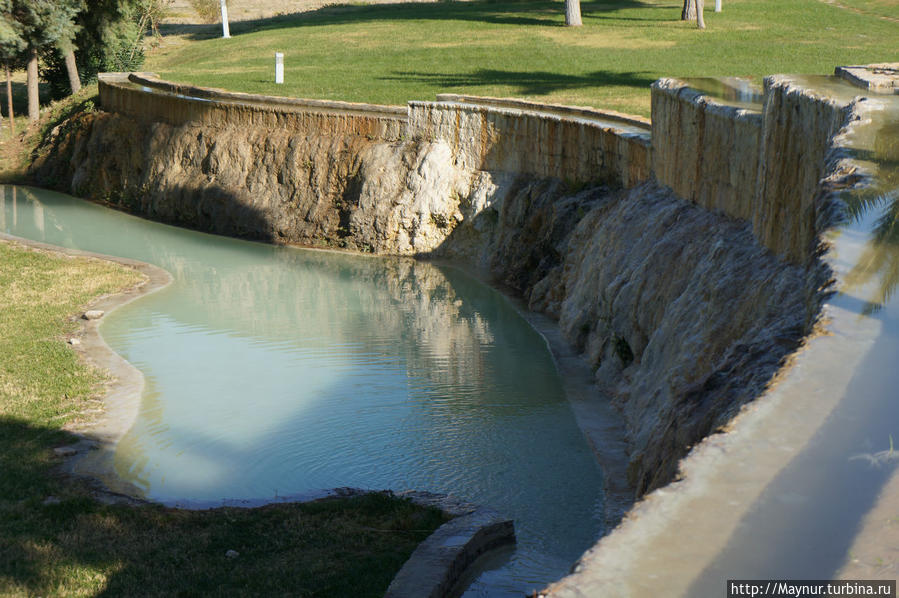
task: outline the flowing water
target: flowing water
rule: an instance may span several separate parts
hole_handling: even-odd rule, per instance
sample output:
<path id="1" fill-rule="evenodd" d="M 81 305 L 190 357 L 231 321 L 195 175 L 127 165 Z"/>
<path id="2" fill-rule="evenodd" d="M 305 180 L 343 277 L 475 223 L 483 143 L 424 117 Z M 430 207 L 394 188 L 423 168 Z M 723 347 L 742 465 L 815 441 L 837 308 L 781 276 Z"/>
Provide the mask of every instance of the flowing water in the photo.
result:
<path id="1" fill-rule="evenodd" d="M 448 493 L 493 508 L 515 520 L 519 546 L 472 584 L 469 595 L 521 595 L 562 576 L 602 532 L 602 478 L 593 456 L 575 421 L 543 338 L 529 326 L 502 295 L 459 271 L 408 259 L 377 258 L 273 246 L 210 235 L 151 222 L 58 193 L 8 186 L 0 196 L 0 232 L 60 246 L 136 259 L 165 268 L 175 278 L 170 286 L 110 313 L 99 328 L 108 345 L 143 372 L 146 384 L 137 421 L 117 446 L 114 457 L 115 472 L 148 498 L 170 504 L 219 504 L 226 499 L 264 500 L 339 486 Z"/>

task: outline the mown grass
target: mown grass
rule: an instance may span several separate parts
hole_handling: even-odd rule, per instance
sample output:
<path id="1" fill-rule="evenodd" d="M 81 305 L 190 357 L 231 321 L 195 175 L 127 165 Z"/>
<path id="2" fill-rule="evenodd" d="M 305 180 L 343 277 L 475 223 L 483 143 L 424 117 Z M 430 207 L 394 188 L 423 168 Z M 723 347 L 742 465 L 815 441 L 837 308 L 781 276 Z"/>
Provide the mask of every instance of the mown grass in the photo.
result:
<path id="1" fill-rule="evenodd" d="M 70 317 L 94 297 L 135 284 L 140 277 L 134 271 L 99 261 L 53 255 L 0 242 L 0 517 L 0 596 L 211 596 L 209 595 L 379 596 L 418 543 L 443 522 L 443 514 L 389 496 L 377 495 L 298 505 L 274 505 L 258 509 L 220 509 L 198 512 L 147 506 L 104 505 L 94 499 L 88 486 L 55 473 L 59 462 L 52 449 L 75 439 L 62 426 L 79 418 L 86 408 L 95 408 L 100 373 L 82 365 L 62 337 L 78 325 Z M 227 558 L 228 550 L 238 551 L 239 557 Z"/>
<path id="2" fill-rule="evenodd" d="M 894 20 L 899 24 L 899 3 L 894 0 L 833 0 L 838 4 L 848 9 L 853 10 L 872 15 Z"/>
<path id="3" fill-rule="evenodd" d="M 167 79 L 249 92 L 400 105 L 410 99 L 432 99 L 439 91 L 533 98 L 562 103 L 598 106 L 649 115 L 649 84 L 660 76 L 763 76 L 775 73 L 830 74 L 837 65 L 899 59 L 896 42 L 897 24 L 868 13 L 854 12 L 817 0 L 725 0 L 723 13 L 706 10 L 707 30 L 679 21 L 680 0 L 616 0 L 582 1 L 584 27 L 564 28 L 562 2 L 539 0 L 454 2 L 330 6 L 298 15 L 233 24 L 231 40 L 220 39 L 218 26 L 197 26 L 186 44 L 165 44 L 149 57 L 146 67 Z M 845 0 L 880 12 L 899 13 L 896 5 L 878 0 Z M 274 52 L 285 53 L 285 85 L 274 85 Z"/>

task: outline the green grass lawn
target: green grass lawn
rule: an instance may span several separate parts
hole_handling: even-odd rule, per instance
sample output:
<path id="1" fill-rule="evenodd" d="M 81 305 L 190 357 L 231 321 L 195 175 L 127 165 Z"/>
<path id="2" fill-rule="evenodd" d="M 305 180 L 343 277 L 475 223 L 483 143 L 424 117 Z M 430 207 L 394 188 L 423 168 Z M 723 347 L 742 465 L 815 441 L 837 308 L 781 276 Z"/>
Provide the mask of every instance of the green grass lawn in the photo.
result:
<path id="1" fill-rule="evenodd" d="M 52 449 L 75 440 L 61 428 L 68 422 L 79 419 L 86 408 L 95 408 L 101 374 L 81 364 L 63 338 L 77 326 L 70 317 L 94 297 L 135 284 L 140 278 L 134 271 L 101 261 L 67 257 L 23 249 L 0 240 L 0 512 L 0 596 L 352 596 L 379 596 L 420 541 L 444 521 L 442 513 L 387 496 L 376 495 L 296 505 L 273 505 L 258 509 L 219 509 L 208 511 L 183 511 L 159 507 L 106 506 L 95 500 L 86 485 L 54 473 L 59 461 Z M 240 553 L 235 559 L 225 556 L 230 549 Z"/>
<path id="2" fill-rule="evenodd" d="M 867 14 L 892 19 L 899 23 L 899 3 L 895 0 L 834 0 L 840 5 L 848 9 Z"/>
<path id="3" fill-rule="evenodd" d="M 899 3 L 889 0 L 843 0 L 865 12 L 850 11 L 818 0 L 725 0 L 723 13 L 713 13 L 714 1 L 707 0 L 705 32 L 679 20 L 679 0 L 582 1 L 583 28 L 564 28 L 563 3 L 538 0 L 504 1 L 474 1 L 418 4 L 331 6 L 295 16 L 233 24 L 231 40 L 221 39 L 218 26 L 196 26 L 189 43 L 164 45 L 151 55 L 145 67 L 170 80 L 257 93 L 401 105 L 411 99 L 433 99 L 436 93 L 449 92 L 542 99 L 554 102 L 610 108 L 643 115 L 649 114 L 649 84 L 660 76 L 761 76 L 778 73 L 830 74 L 837 65 L 899 60 L 899 23 L 876 17 L 879 13 L 899 15 Z M 285 85 L 273 84 L 275 51 L 285 53 Z"/>

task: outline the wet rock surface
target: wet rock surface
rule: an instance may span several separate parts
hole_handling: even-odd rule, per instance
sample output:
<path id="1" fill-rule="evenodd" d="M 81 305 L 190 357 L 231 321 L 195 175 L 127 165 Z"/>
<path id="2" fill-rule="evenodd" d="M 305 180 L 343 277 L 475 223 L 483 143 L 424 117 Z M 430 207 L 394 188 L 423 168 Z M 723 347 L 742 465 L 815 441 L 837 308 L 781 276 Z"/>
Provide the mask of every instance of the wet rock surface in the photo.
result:
<path id="1" fill-rule="evenodd" d="M 82 115 L 70 124 L 70 135 L 57 137 L 50 153 L 34 162 L 37 180 L 80 196 L 109 202 L 153 218 L 211 232 L 279 242 L 350 249 L 364 252 L 410 254 L 426 252 L 436 247 L 459 220 L 458 201 L 465 183 L 449 160 L 449 151 L 445 144 L 420 142 L 384 143 L 357 136 L 299 135 L 283 129 L 219 128 L 148 123 L 115 114 L 102 112 Z"/>
<path id="2" fill-rule="evenodd" d="M 748 223 L 722 217 L 674 196 L 670 190 L 649 182 L 630 190 L 610 190 L 601 186 L 570 195 L 559 181 L 523 179 L 488 184 L 482 179 L 491 189 L 490 205 L 499 206 L 494 215 L 466 215 L 466 226 L 441 247 L 442 252 L 470 257 L 489 268 L 495 279 L 523 294 L 531 308 L 556 318 L 565 337 L 584 354 L 595 370 L 595 381 L 624 414 L 631 446 L 629 480 L 639 495 L 669 482 L 677 474 L 677 463 L 692 445 L 728 422 L 744 404 L 760 394 L 790 352 L 797 348 L 814 323 L 828 275 L 822 267 L 805 268 L 787 263 L 758 244 Z M 493 224 L 478 228 L 479 217 Z"/>
<path id="3" fill-rule="evenodd" d="M 894 93 L 899 94 L 899 62 L 872 64 L 860 66 L 849 66 L 837 67 L 836 74 L 855 85 L 876 93 Z"/>

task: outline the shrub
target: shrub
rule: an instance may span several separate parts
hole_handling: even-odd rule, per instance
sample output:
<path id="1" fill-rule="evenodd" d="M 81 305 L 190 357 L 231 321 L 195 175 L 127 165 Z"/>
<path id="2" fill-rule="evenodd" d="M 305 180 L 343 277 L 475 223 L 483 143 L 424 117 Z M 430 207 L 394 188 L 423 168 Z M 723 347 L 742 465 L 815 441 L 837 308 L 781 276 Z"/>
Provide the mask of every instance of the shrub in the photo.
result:
<path id="1" fill-rule="evenodd" d="M 207 23 L 213 23 L 218 20 L 220 12 L 220 4 L 219 0 L 188 0 L 191 6 L 197 14 L 202 22 Z"/>

